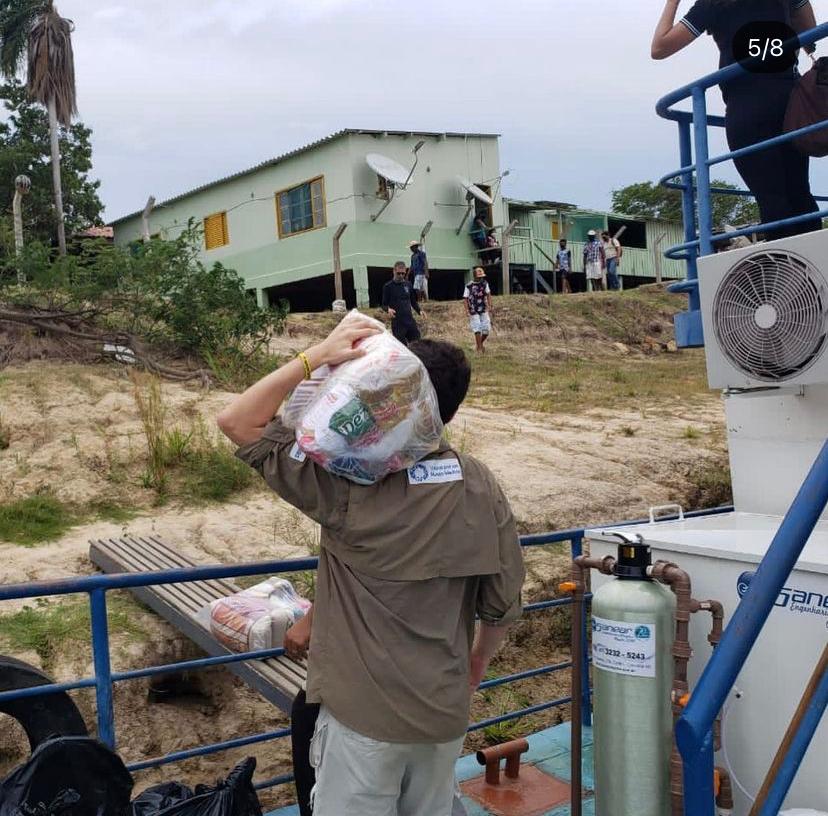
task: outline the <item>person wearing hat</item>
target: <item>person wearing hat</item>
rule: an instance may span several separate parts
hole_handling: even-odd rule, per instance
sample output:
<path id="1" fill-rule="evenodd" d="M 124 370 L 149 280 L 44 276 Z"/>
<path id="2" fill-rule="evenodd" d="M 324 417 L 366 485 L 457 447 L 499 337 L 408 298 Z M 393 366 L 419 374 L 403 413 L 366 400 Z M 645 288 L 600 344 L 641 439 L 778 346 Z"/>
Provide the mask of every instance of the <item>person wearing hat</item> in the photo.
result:
<path id="1" fill-rule="evenodd" d="M 477 266 L 474 270 L 474 279 L 466 287 L 463 296 L 470 319 L 470 327 L 475 336 L 477 353 L 485 353 L 484 344 L 491 331 L 492 300 L 490 287 L 483 268 Z"/>
<path id="2" fill-rule="evenodd" d="M 413 287 L 416 292 L 420 301 L 428 301 L 428 284 L 429 272 L 427 256 L 419 241 L 410 241 L 409 248 L 412 254 L 411 257 L 410 270 L 413 277 Z"/>
<path id="3" fill-rule="evenodd" d="M 587 234 L 587 241 L 584 246 L 583 255 L 584 268 L 586 275 L 587 281 L 592 283 L 592 289 L 605 290 L 605 280 L 606 258 L 603 244 L 597 240 L 597 234 L 595 230 L 589 230 Z"/>

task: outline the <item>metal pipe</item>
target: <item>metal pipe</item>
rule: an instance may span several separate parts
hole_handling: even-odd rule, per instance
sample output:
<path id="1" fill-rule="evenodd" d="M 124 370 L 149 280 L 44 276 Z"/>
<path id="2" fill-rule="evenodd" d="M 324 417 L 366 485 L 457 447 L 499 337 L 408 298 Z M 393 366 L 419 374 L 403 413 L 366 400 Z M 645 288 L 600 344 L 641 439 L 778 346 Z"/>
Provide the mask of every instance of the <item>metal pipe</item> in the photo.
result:
<path id="1" fill-rule="evenodd" d="M 589 624 L 587 610 L 587 605 L 592 599 L 592 593 L 588 591 L 589 587 L 585 587 L 582 632 L 582 663 L 581 670 L 582 674 L 581 691 L 581 717 L 583 726 L 592 727 L 592 714 L 590 680 L 589 667 L 591 662 L 588 647 L 588 634 Z M 583 555 L 583 535 L 572 538 L 571 545 L 571 552 L 573 560 Z"/>
<path id="2" fill-rule="evenodd" d="M 780 810 L 803 757 L 824 713 L 828 699 L 828 644 L 826 644 L 766 776 L 750 812 L 750 816 L 776 816 Z"/>
<path id="3" fill-rule="evenodd" d="M 718 767 L 715 769 L 718 776 L 719 784 L 719 788 L 716 794 L 716 804 L 719 810 L 719 816 L 724 816 L 725 812 L 729 813 L 734 807 L 732 783 L 729 773 L 724 768 Z"/>
<path id="4" fill-rule="evenodd" d="M 584 621 L 585 597 L 590 569 L 596 569 L 606 575 L 612 575 L 616 559 L 609 555 L 602 558 L 595 558 L 579 554 L 572 561 L 571 581 L 561 585 L 561 590 L 572 593 L 571 642 L 572 664 L 571 687 L 571 700 L 576 701 L 583 698 L 585 656 Z M 570 808 L 571 816 L 582 816 L 582 736 L 583 726 L 581 705 L 572 705 L 570 728 L 571 775 L 570 786 Z"/>
<path id="5" fill-rule="evenodd" d="M 527 739 L 517 739 L 502 744 L 477 751 L 476 756 L 478 763 L 486 767 L 485 779 L 489 785 L 500 785 L 500 763 L 502 759 L 506 759 L 505 776 L 510 779 L 519 779 L 520 755 L 529 751 L 529 745 Z"/>
<path id="6" fill-rule="evenodd" d="M 651 578 L 670 587 L 676 598 L 676 631 L 673 648 L 674 670 L 671 698 L 674 727 L 683 710 L 683 703 L 689 691 L 687 676 L 687 668 L 692 652 L 689 641 L 689 624 L 692 602 L 690 576 L 673 562 L 658 561 L 647 571 Z M 672 740 L 670 762 L 670 781 L 671 811 L 674 816 L 684 816 L 683 766 L 674 735 Z"/>
<path id="7" fill-rule="evenodd" d="M 98 740 L 114 750 L 115 744 L 114 712 L 107 614 L 106 592 L 103 588 L 90 591 L 90 603 L 93 657 L 95 672 L 96 701 L 98 730 Z"/>
<path id="8" fill-rule="evenodd" d="M 684 764 L 684 779 L 689 814 L 703 816 L 710 812 L 713 762 L 711 727 L 757 639 L 782 587 L 790 574 L 828 502 L 828 442 L 826 442 L 803 483 L 761 563 L 747 592 L 735 611 L 723 634 L 721 642 L 706 666 L 694 693 L 676 727 L 676 736 Z"/>

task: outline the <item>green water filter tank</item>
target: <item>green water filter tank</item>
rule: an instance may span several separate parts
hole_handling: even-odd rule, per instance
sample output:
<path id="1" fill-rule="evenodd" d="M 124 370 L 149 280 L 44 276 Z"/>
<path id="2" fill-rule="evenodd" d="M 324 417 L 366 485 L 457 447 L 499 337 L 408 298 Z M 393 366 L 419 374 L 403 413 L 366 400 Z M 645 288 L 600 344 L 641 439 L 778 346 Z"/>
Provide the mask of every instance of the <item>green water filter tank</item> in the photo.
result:
<path id="1" fill-rule="evenodd" d="M 670 816 L 669 764 L 672 742 L 672 719 L 671 700 L 676 599 L 668 588 L 649 579 L 646 570 L 650 563 L 650 551 L 640 537 L 619 536 L 624 540 L 620 545 L 615 575 L 595 592 L 592 603 L 592 632 L 595 788 L 595 816 Z"/>

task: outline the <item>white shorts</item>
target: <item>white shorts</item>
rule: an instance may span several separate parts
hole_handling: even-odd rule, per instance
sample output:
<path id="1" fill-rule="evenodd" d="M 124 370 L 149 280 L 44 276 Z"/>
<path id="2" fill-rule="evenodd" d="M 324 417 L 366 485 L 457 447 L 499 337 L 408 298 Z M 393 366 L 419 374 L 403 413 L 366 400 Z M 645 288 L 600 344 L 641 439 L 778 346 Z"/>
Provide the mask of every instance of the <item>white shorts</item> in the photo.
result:
<path id="1" fill-rule="evenodd" d="M 428 279 L 423 275 L 417 275 L 414 279 L 413 288 L 418 291 L 422 292 L 424 295 L 428 296 Z"/>
<path id="2" fill-rule="evenodd" d="M 590 280 L 599 280 L 603 279 L 603 273 L 601 261 L 596 261 L 586 263 L 586 277 Z"/>
<path id="3" fill-rule="evenodd" d="M 310 749 L 310 761 L 316 772 L 316 784 L 311 795 L 313 816 L 397 816 L 400 812 L 410 816 L 452 816 L 456 790 L 455 763 L 462 749 L 464 736 L 442 744 L 404 744 L 380 742 L 353 731 L 335 719 L 328 709 L 322 705 Z"/>
<path id="4" fill-rule="evenodd" d="M 488 313 L 484 313 L 482 314 L 474 314 L 470 316 L 470 326 L 473 333 L 477 334 L 479 333 L 487 335 L 491 332 L 491 321 Z"/>

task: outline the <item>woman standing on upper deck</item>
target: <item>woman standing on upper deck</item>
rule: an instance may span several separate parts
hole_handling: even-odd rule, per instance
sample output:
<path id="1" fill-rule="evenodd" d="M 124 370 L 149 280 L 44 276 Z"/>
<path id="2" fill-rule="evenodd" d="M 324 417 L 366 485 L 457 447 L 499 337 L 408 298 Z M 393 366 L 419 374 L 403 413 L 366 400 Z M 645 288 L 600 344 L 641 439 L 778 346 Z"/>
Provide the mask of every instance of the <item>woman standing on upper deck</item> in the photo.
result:
<path id="1" fill-rule="evenodd" d="M 810 0 L 697 0 L 680 22 L 675 22 L 680 0 L 668 0 L 653 37 L 652 58 L 660 60 L 673 55 L 691 43 L 705 31 L 713 36 L 721 53 L 720 68 L 734 63 L 733 40 L 738 31 L 750 23 L 770 21 L 787 24 L 799 33 L 814 27 L 816 23 Z M 784 119 L 791 93 L 799 74 L 795 67 L 773 74 L 746 73 L 722 84 L 721 88 L 726 106 L 726 131 L 730 149 L 735 150 L 781 135 L 784 130 Z M 735 159 L 737 169 L 757 201 L 764 224 L 819 210 L 810 189 L 808 156 L 801 154 L 790 142 Z M 766 238 L 773 239 L 821 229 L 821 219 L 813 218 L 795 225 L 767 231 Z"/>

